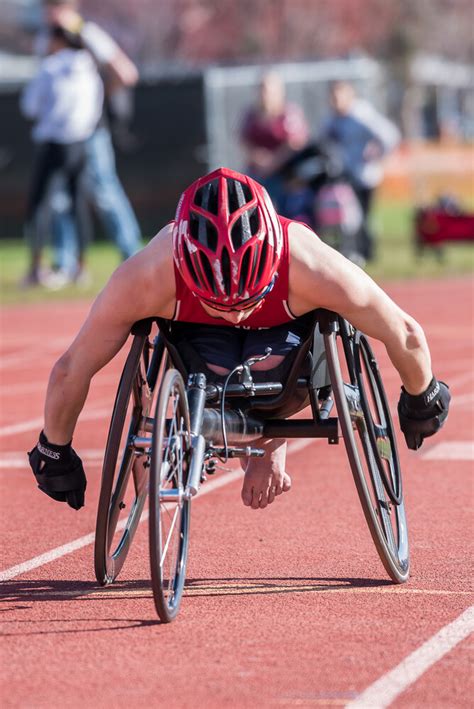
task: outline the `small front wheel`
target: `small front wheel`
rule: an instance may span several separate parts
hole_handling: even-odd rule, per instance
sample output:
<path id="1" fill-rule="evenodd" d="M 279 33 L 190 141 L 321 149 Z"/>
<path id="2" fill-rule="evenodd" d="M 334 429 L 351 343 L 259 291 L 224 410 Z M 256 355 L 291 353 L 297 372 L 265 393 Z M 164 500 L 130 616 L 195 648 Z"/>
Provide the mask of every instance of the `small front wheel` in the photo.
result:
<path id="1" fill-rule="evenodd" d="M 184 587 L 189 539 L 190 509 L 190 499 L 185 495 L 189 464 L 191 443 L 190 424 L 187 398 L 183 380 L 178 370 L 170 369 L 166 373 L 162 382 L 156 408 L 151 458 L 150 481 L 149 538 L 152 588 L 156 610 L 162 622 L 170 622 L 175 618 L 178 612 Z"/>

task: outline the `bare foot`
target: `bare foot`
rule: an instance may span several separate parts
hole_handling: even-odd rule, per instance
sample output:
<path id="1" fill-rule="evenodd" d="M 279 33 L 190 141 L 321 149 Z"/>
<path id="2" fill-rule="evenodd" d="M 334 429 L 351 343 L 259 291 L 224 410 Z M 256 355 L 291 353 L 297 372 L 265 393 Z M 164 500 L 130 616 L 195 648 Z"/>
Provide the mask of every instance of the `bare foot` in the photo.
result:
<path id="1" fill-rule="evenodd" d="M 244 504 L 254 509 L 263 508 L 274 502 L 275 498 L 279 495 L 290 490 L 291 486 L 291 477 L 285 472 L 286 452 L 286 441 L 269 440 L 260 444 L 266 451 L 266 456 L 262 458 L 248 458 L 241 495 Z"/>

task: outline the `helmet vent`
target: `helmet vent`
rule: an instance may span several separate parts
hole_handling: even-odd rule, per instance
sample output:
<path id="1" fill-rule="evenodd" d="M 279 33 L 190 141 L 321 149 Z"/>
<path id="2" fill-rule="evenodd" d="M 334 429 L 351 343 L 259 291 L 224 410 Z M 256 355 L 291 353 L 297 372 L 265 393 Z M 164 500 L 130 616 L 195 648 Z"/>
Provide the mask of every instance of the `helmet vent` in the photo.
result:
<path id="1" fill-rule="evenodd" d="M 190 230 L 191 236 L 201 244 L 209 248 L 215 253 L 217 249 L 218 239 L 218 234 L 216 229 L 212 222 L 204 217 L 193 212 L 190 212 Z"/>
<path id="2" fill-rule="evenodd" d="M 212 268 L 208 258 L 205 254 L 201 252 L 201 264 L 205 275 L 214 293 L 214 296 L 218 294 L 217 290 L 214 276 Z"/>
<path id="3" fill-rule="evenodd" d="M 206 184 L 197 190 L 194 199 L 194 204 L 214 215 L 217 216 L 218 212 L 218 180 L 214 180 Z"/>
<path id="4" fill-rule="evenodd" d="M 230 295 L 231 291 L 231 268 L 229 255 L 227 249 L 223 247 L 222 252 L 221 260 L 222 274 L 223 284 L 226 295 Z"/>
<path id="5" fill-rule="evenodd" d="M 257 277 L 257 283 L 260 282 L 267 259 L 268 255 L 268 244 L 266 240 L 262 243 L 262 249 L 261 251 Z"/>
<path id="6" fill-rule="evenodd" d="M 258 212 L 255 219 L 254 212 L 257 210 L 248 210 L 239 217 L 234 224 L 231 231 L 231 238 L 234 249 L 237 250 L 251 238 L 258 230 L 259 219 L 258 218 Z"/>
<path id="7" fill-rule="evenodd" d="M 251 247 L 246 250 L 242 260 L 240 271 L 239 288 L 239 296 L 241 296 L 244 289 L 249 273 L 249 269 L 251 254 Z"/>
<path id="8" fill-rule="evenodd" d="M 233 213 L 252 200 L 252 194 L 248 186 L 238 180 L 232 179 L 228 179 L 227 184 L 228 204 L 229 214 Z"/>
<path id="9" fill-rule="evenodd" d="M 257 234 L 259 230 L 260 224 L 259 214 L 257 208 L 253 208 L 250 212 L 249 215 L 250 231 L 253 236 Z"/>

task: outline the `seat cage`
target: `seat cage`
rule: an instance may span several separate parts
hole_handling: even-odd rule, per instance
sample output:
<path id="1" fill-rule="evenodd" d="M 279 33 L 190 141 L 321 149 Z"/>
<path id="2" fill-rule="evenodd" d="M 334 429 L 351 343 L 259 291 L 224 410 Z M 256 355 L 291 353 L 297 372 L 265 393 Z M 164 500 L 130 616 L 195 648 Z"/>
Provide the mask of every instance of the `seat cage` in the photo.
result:
<path id="1" fill-rule="evenodd" d="M 263 436 L 269 438 L 326 438 L 329 443 L 338 443 L 338 431 L 337 418 L 331 418 L 322 410 L 318 397 L 318 391 L 329 384 L 326 363 L 323 333 L 337 330 L 337 315 L 318 308 L 304 316 L 308 321 L 308 335 L 295 351 L 284 382 L 254 383 L 250 381 L 229 384 L 226 393 L 226 424 L 230 433 L 229 444 L 236 440 L 240 443 Z M 161 318 L 138 321 L 132 328 L 132 334 L 149 334 L 154 320 L 158 324 L 159 334 L 155 342 L 155 351 L 164 345 L 173 365 L 189 384 L 193 375 L 186 367 L 173 339 L 172 323 Z M 202 414 L 204 429 L 208 432 L 217 427 L 216 407 L 221 403 L 223 384 L 206 384 L 205 406 L 207 413 Z M 312 418 L 287 419 L 309 405 L 311 409 Z M 193 405 L 192 395 L 190 397 L 190 410 Z"/>

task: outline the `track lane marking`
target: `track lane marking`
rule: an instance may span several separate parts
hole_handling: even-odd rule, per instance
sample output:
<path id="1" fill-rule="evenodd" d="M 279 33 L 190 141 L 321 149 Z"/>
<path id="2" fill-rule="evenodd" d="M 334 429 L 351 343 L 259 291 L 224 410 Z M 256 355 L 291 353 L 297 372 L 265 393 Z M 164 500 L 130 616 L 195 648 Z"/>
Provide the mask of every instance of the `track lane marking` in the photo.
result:
<path id="1" fill-rule="evenodd" d="M 374 588 L 367 588 L 343 586 L 336 588 L 328 584 L 307 584 L 299 586 L 294 586 L 277 584 L 273 585 L 267 583 L 261 586 L 253 585 L 240 585 L 236 583 L 232 586 L 225 587 L 221 586 L 185 586 L 184 595 L 190 596 L 254 595 L 315 592 L 320 593 L 388 594 L 460 596 L 472 596 L 471 591 L 445 591 L 414 589 L 401 589 L 397 586 Z M 152 589 L 128 589 L 115 586 L 112 590 L 99 588 L 87 590 L 83 592 L 71 590 L 58 592 L 57 595 L 72 596 L 79 597 L 92 594 L 98 598 L 109 598 L 114 597 L 123 599 L 141 597 L 152 597 Z M 42 591 L 35 591 L 35 595 L 41 596 Z M 50 591 L 43 592 L 46 596 Z"/>
<path id="2" fill-rule="evenodd" d="M 9 580 L 29 571 L 44 565 L 80 549 L 93 543 L 96 534 L 92 532 L 71 542 L 67 543 L 0 572 L 0 582 Z M 243 476 L 243 471 L 239 469 L 234 471 L 225 473 L 226 474 L 213 481 L 209 481 L 200 490 L 194 501 L 205 495 L 238 479 Z M 312 444 L 315 439 L 300 439 L 302 440 L 294 442 L 299 444 L 298 449 L 290 443 L 288 446 L 288 454 Z M 127 521 L 125 517 L 117 526 L 117 530 L 123 530 Z M 140 523 L 148 519 L 148 512 L 146 509 L 141 516 Z"/>
<path id="3" fill-rule="evenodd" d="M 0 453 L 0 469 L 22 469 L 29 470 L 29 464 L 26 453 L 16 452 L 10 452 Z M 90 465 L 102 462 L 104 453 L 103 449 L 81 449 L 81 458 L 83 462 Z"/>
<path id="4" fill-rule="evenodd" d="M 44 425 L 44 416 L 24 421 L 20 423 L 0 427 L 0 437 L 20 433 L 36 430 Z M 81 413 L 81 421 L 85 421 L 96 420 L 106 416 L 110 419 L 111 412 L 111 408 L 109 405 L 107 408 L 93 409 Z"/>
<path id="5" fill-rule="evenodd" d="M 423 460 L 451 460 L 474 461 L 474 441 L 441 441 L 443 442 L 436 443 L 428 450 L 420 456 Z"/>
<path id="6" fill-rule="evenodd" d="M 20 383 L 8 384 L 0 384 L 0 396 L 11 396 L 25 393 L 28 394 L 38 391 L 46 392 L 48 382 L 44 377 L 39 381 L 34 379 L 32 383 L 25 381 Z M 114 375 L 101 376 L 94 380 L 94 387 L 96 388 L 113 384 L 116 389 L 117 381 L 117 377 L 114 373 Z"/>
<path id="7" fill-rule="evenodd" d="M 346 704 L 346 709 L 367 709 L 372 707 L 376 709 L 385 709 L 401 694 L 414 683 L 431 667 L 471 634 L 474 630 L 474 605 L 472 605 L 453 621 L 444 627 L 403 660 L 393 669 L 381 677 L 360 694 L 356 699 Z"/>
<path id="8" fill-rule="evenodd" d="M 36 366 L 39 360 L 46 365 L 52 357 L 58 357 L 64 348 L 71 344 L 74 335 L 66 339 L 66 337 L 48 341 L 39 351 L 36 347 L 34 351 L 21 349 L 16 352 L 11 352 L 0 356 L 0 371 L 21 366 L 28 362 L 33 362 Z"/>
<path id="9" fill-rule="evenodd" d="M 8 569 L 0 573 L 0 581 L 10 580 L 22 574 L 51 562 L 80 549 L 93 543 L 95 538 L 95 532 L 92 532 L 71 542 L 67 543 Z M 243 471 L 238 470 L 232 472 L 226 473 L 225 477 L 209 482 L 199 493 L 196 499 L 234 481 L 243 475 Z M 117 530 L 120 531 L 124 529 L 128 520 L 126 517 L 117 524 Z M 140 523 L 148 520 L 148 510 L 145 510 L 141 516 Z"/>

